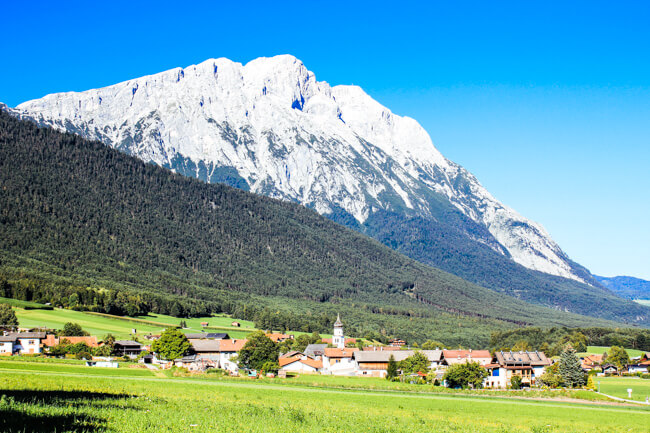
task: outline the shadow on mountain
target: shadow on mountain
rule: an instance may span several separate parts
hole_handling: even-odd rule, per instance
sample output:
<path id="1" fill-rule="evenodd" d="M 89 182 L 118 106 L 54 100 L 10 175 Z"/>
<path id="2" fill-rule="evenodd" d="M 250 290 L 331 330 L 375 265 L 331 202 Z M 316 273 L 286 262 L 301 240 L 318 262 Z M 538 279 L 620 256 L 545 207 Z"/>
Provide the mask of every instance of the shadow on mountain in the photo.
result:
<path id="1" fill-rule="evenodd" d="M 41 391 L 19 390 L 0 390 L 0 431 L 10 433 L 26 432 L 43 433 L 66 432 L 93 432 L 106 431 L 106 420 L 92 411 L 93 406 L 105 407 L 110 406 L 124 408 L 124 405 L 110 404 L 132 396 L 128 394 L 118 394 L 78 391 Z"/>

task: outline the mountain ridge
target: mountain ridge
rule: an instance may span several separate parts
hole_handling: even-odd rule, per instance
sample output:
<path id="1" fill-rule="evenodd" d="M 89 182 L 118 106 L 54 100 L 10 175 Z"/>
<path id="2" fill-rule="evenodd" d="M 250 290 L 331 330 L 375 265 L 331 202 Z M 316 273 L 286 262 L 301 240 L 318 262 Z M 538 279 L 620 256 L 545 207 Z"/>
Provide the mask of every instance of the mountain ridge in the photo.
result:
<path id="1" fill-rule="evenodd" d="M 98 140 L 140 158 L 210 182 L 225 181 L 261 194 L 296 201 L 313 208 L 325 216 L 342 210 L 361 224 L 378 210 L 436 219 L 430 208 L 433 201 L 445 201 L 487 232 L 467 235 L 528 268 L 596 285 L 587 273 L 576 267 L 542 227 L 499 202 L 464 168 L 446 159 L 435 147 L 428 134 L 414 119 L 395 115 L 356 86 L 333 86 L 318 80 L 296 57 L 285 55 L 253 60 L 244 65 L 223 58 L 207 60 L 199 64 L 167 71 L 80 93 L 54 94 L 18 105 L 16 115 Z"/>

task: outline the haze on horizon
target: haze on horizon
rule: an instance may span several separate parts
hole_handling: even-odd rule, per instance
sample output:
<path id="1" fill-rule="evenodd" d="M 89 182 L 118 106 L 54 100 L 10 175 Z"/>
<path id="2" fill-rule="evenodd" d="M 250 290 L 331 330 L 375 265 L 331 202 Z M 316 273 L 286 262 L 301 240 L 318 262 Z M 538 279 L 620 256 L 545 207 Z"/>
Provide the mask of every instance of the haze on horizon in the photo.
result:
<path id="1" fill-rule="evenodd" d="M 297 56 L 319 79 L 333 84 L 356 84 L 397 114 L 413 117 L 424 126 L 443 155 L 469 169 L 493 195 L 525 216 L 541 223 L 571 258 L 600 276 L 629 275 L 650 280 L 650 169 L 650 28 L 650 5 L 625 2 L 614 7 L 605 2 L 545 3 L 544 7 L 514 3 L 497 6 L 467 2 L 460 6 L 405 4 L 397 11 L 390 4 L 374 1 L 329 8 L 302 2 L 287 2 L 282 5 L 248 4 L 244 6 L 203 4 L 182 9 L 173 3 L 137 7 L 145 13 L 131 13 L 133 3 L 115 2 L 108 6 L 72 2 L 62 5 L 40 2 L 7 5 L 0 21 L 8 37 L 3 39 L 0 65 L 0 101 L 12 106 L 54 92 L 87 90 L 176 67 L 198 63 L 210 57 L 225 57 L 244 63 L 256 57 L 287 53 Z"/>

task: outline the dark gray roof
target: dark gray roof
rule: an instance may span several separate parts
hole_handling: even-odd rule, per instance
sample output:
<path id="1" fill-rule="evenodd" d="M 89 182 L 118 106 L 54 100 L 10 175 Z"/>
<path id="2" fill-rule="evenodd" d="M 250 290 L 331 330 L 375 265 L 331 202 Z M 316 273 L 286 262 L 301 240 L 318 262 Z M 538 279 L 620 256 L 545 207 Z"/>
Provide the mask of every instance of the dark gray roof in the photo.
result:
<path id="1" fill-rule="evenodd" d="M 114 346 L 115 345 L 123 346 L 142 347 L 142 344 L 134 341 L 126 340 L 118 340 L 114 342 Z"/>
<path id="2" fill-rule="evenodd" d="M 317 356 L 321 356 L 324 354 L 324 350 L 329 345 L 325 344 L 309 344 L 306 348 L 303 353 L 308 356 L 314 357 Z"/>
<path id="3" fill-rule="evenodd" d="M 399 362 L 415 354 L 417 351 L 412 350 L 386 351 L 379 350 L 375 351 L 358 351 L 353 354 L 354 359 L 358 362 L 388 362 L 391 355 L 393 356 L 395 361 Z M 442 350 L 420 350 L 425 355 L 430 362 L 440 361 L 442 357 Z"/>
<path id="4" fill-rule="evenodd" d="M 46 337 L 46 333 L 44 332 L 24 332 L 20 333 L 10 333 L 7 335 L 16 338 L 22 338 L 41 339 L 45 339 Z"/>
<path id="5" fill-rule="evenodd" d="M 536 352 L 520 351 L 510 352 L 512 351 L 502 352 L 504 351 L 495 353 L 496 361 L 501 365 L 526 365 L 537 366 L 550 365 L 550 362 L 543 352 Z"/>
<path id="6" fill-rule="evenodd" d="M 205 352 L 218 352 L 220 347 L 220 340 L 192 340 L 191 343 L 193 350 L 198 353 Z"/>
<path id="7" fill-rule="evenodd" d="M 224 339 L 230 339 L 229 335 L 226 333 L 189 333 L 185 335 L 189 339 L 198 339 L 196 340 L 205 339 L 213 339 L 217 340 Z"/>

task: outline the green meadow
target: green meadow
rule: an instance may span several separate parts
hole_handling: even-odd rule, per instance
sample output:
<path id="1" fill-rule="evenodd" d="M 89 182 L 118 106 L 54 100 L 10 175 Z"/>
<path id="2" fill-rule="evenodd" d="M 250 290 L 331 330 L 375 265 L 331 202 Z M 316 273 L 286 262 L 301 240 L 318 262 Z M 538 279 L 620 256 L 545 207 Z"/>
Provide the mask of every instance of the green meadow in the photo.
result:
<path id="1" fill-rule="evenodd" d="M 616 397 L 628 399 L 627 389 L 632 389 L 632 393 L 631 400 L 646 402 L 646 398 L 650 398 L 650 379 L 643 379 L 636 377 L 607 377 L 605 378 L 595 378 L 597 386 L 600 381 L 599 388 L 602 393 Z"/>
<path id="2" fill-rule="evenodd" d="M 601 346 L 588 346 L 587 348 L 587 352 L 584 353 L 587 354 L 604 354 L 604 353 L 609 351 L 611 347 Z M 630 357 L 634 357 L 642 355 L 643 353 L 642 351 L 634 349 L 626 349 L 627 352 Z"/>
<path id="3" fill-rule="evenodd" d="M 519 399 L 458 394 L 342 389 L 310 386 L 301 380 L 293 383 L 248 379 L 228 380 L 204 376 L 184 378 L 137 368 L 101 369 L 78 366 L 1 360 L 0 365 L 0 431 L 7 432 L 245 432 L 426 432 L 610 432 L 646 431 L 650 422 L 650 407 L 571 403 L 553 400 Z"/>

